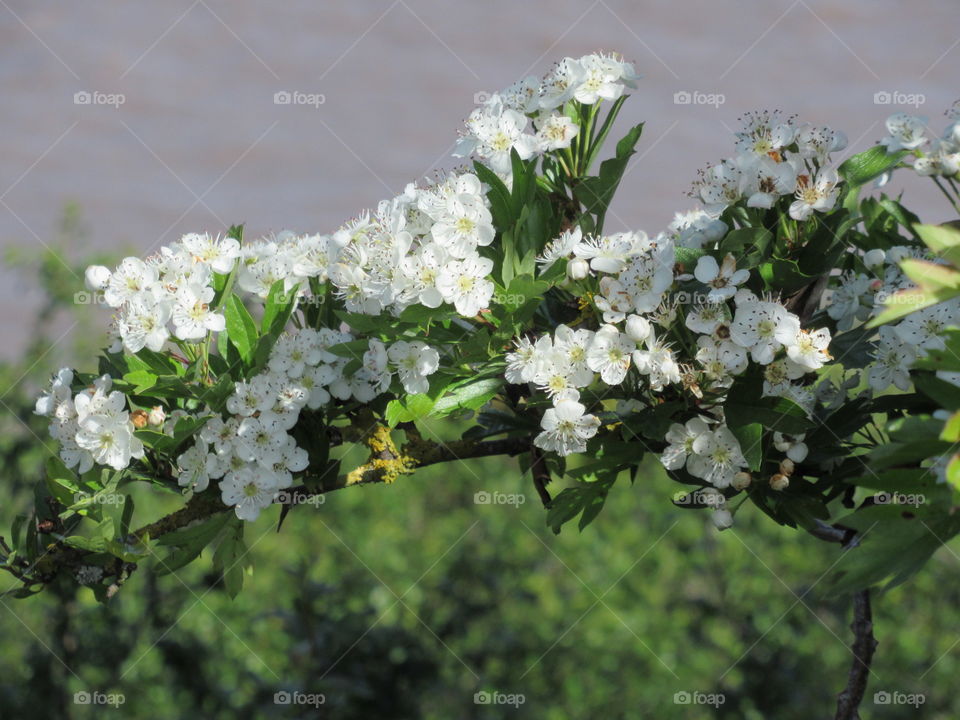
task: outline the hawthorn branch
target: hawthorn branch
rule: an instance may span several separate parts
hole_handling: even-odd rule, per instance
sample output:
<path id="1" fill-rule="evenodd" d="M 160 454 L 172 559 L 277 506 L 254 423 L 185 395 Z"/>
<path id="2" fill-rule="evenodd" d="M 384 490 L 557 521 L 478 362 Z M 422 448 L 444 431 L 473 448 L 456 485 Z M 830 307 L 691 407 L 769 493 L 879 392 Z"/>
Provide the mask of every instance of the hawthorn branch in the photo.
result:
<path id="1" fill-rule="evenodd" d="M 853 594 L 853 619 L 850 626 L 854 636 L 854 641 L 851 647 L 853 657 L 848 675 L 846 687 L 838 694 L 835 720 L 860 720 L 859 707 L 865 694 L 869 678 L 872 661 L 878 642 L 873 633 L 872 610 L 869 589 L 862 589 Z M 829 525 L 818 520 L 814 527 L 807 529 L 811 534 L 823 540 L 841 544 L 845 551 L 856 547 L 859 543 L 859 537 L 854 529 L 836 525 Z"/>

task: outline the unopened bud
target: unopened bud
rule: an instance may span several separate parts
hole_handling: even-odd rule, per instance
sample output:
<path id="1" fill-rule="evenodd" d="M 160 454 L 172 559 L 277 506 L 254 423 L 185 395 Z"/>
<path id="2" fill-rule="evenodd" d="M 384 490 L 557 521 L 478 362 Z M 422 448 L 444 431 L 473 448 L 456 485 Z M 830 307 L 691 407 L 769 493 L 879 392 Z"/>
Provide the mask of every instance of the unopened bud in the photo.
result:
<path id="1" fill-rule="evenodd" d="M 736 473 L 732 479 L 731 484 L 736 490 L 742 490 L 748 487 L 752 481 L 752 477 L 749 472 L 741 471 Z"/>
<path id="2" fill-rule="evenodd" d="M 885 259 L 886 255 L 885 251 L 883 249 L 875 248 L 866 252 L 863 258 L 864 265 L 870 269 L 882 265 Z"/>
<path id="3" fill-rule="evenodd" d="M 98 265 L 91 265 L 85 269 L 85 284 L 88 289 L 92 291 L 100 291 L 106 289 L 111 277 L 111 271 L 104 266 Z"/>
<path id="4" fill-rule="evenodd" d="M 789 477 L 778 472 L 771 477 L 769 483 L 771 488 L 776 491 L 781 491 L 786 489 L 789 485 Z"/>
<path id="5" fill-rule="evenodd" d="M 572 280 L 581 280 L 585 278 L 589 275 L 590 267 L 588 261 L 583 258 L 573 258 L 567 262 L 566 273 L 568 278 Z"/>
<path id="6" fill-rule="evenodd" d="M 790 458 L 785 458 L 780 462 L 779 469 L 780 474 L 786 475 L 788 476 L 792 474 L 795 468 L 794 462 Z"/>
<path id="7" fill-rule="evenodd" d="M 733 523 L 733 517 L 729 510 L 723 509 L 718 509 L 712 513 L 712 519 L 714 524 L 719 530 L 723 530 L 732 527 Z"/>
<path id="8" fill-rule="evenodd" d="M 644 341 L 649 337 L 652 328 L 648 320 L 638 315 L 631 315 L 626 319 L 625 330 L 628 337 L 635 342 L 639 343 Z"/>
<path id="9" fill-rule="evenodd" d="M 148 415 L 146 411 L 138 409 L 132 412 L 130 416 L 130 420 L 136 429 L 142 429 L 148 424 Z"/>
<path id="10" fill-rule="evenodd" d="M 160 427 L 164 422 L 166 417 L 165 412 L 162 406 L 155 406 L 150 411 L 148 417 L 148 422 L 151 427 Z"/>

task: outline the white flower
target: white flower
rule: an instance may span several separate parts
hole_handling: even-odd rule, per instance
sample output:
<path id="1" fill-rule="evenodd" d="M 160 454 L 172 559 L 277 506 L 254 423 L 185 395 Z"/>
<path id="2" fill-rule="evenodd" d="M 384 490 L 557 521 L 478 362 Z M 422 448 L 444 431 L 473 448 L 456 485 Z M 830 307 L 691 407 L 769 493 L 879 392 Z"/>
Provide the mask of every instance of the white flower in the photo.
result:
<path id="1" fill-rule="evenodd" d="M 76 437 L 76 444 L 81 448 L 90 452 L 96 463 L 109 466 L 116 470 L 122 470 L 128 466 L 132 458 L 141 458 L 145 455 L 142 442 L 133 435 L 133 427 L 125 412 L 118 416 L 104 415 L 91 415 L 80 421 L 79 428 Z"/>
<path id="2" fill-rule="evenodd" d="M 903 341 L 896 328 L 888 325 L 880 328 L 880 340 L 874 353 L 875 361 L 871 366 L 868 373 L 868 384 L 877 392 L 882 392 L 886 390 L 892 385 L 903 391 L 909 390 L 911 385 L 909 370 L 916 358 L 916 349 L 911 345 Z"/>
<path id="3" fill-rule="evenodd" d="M 923 146 L 927 141 L 925 134 L 927 123 L 927 118 L 918 116 L 912 116 L 906 113 L 896 113 L 888 117 L 885 124 L 889 135 L 880 140 L 880 144 L 886 147 L 888 153 L 892 154 L 900 150 L 914 150 Z"/>
<path id="4" fill-rule="evenodd" d="M 753 172 L 755 177 L 755 189 L 748 199 L 747 206 L 766 209 L 771 208 L 780 196 L 791 194 L 796 190 L 797 174 L 790 162 L 777 162 L 765 155 L 756 158 L 747 171 Z"/>
<path id="5" fill-rule="evenodd" d="M 586 76 L 586 72 L 580 62 L 566 56 L 557 64 L 543 80 L 540 96 L 540 108 L 547 110 L 552 110 L 562 105 L 572 98 L 574 94 Z"/>
<path id="6" fill-rule="evenodd" d="M 749 350 L 754 361 L 764 365 L 772 362 L 777 351 L 782 347 L 794 343 L 800 331 L 799 319 L 777 303 L 754 300 L 737 304 L 733 321 L 730 326 L 730 338 L 737 344 Z"/>
<path id="7" fill-rule="evenodd" d="M 216 458 L 208 453 L 206 442 L 201 439 L 177 458 L 178 474 L 178 484 L 182 487 L 189 487 L 196 492 L 202 492 L 208 487 L 210 477 L 209 466 L 216 466 Z"/>
<path id="8" fill-rule="evenodd" d="M 730 322 L 729 311 L 725 303 L 706 302 L 697 304 L 685 318 L 685 326 L 698 334 L 711 334 L 722 324 L 726 324 Z"/>
<path id="9" fill-rule="evenodd" d="M 650 335 L 653 331 L 651 324 L 647 319 L 641 316 L 633 314 L 628 316 L 625 323 L 625 332 L 628 337 L 636 343 L 644 342 Z"/>
<path id="10" fill-rule="evenodd" d="M 397 368 L 400 379 L 405 391 L 411 394 L 426 393 L 429 388 L 427 377 L 435 372 L 439 366 L 439 354 L 436 350 L 419 341 L 397 341 L 391 345 L 387 352 L 390 360 Z"/>
<path id="11" fill-rule="evenodd" d="M 559 325 L 555 331 L 555 337 L 551 356 L 560 357 L 565 368 L 570 381 L 573 386 L 579 388 L 588 386 L 594 380 L 594 374 L 588 363 L 588 353 L 596 333 L 586 329 L 573 330 L 565 325 Z"/>
<path id="12" fill-rule="evenodd" d="M 185 340 L 199 340 L 204 338 L 208 331 L 219 332 L 224 330 L 225 326 L 224 316 L 213 312 L 209 305 L 212 301 L 215 293 L 212 287 L 203 287 L 196 285 L 186 285 L 178 290 L 176 296 L 177 303 L 173 311 L 173 319 L 176 337 Z"/>
<path id="13" fill-rule="evenodd" d="M 697 453 L 696 449 L 699 440 L 701 449 L 712 431 L 704 418 L 697 417 L 689 420 L 683 425 L 676 423 L 671 425 L 665 437 L 668 446 L 661 455 L 660 461 L 667 470 L 678 470 L 686 464 L 689 458 Z"/>
<path id="14" fill-rule="evenodd" d="M 552 339 L 548 336 L 541 336 L 534 345 L 526 336 L 515 340 L 515 349 L 506 355 L 507 366 L 505 376 L 508 383 L 517 384 L 532 382 L 542 371 L 552 349 Z"/>
<path id="15" fill-rule="evenodd" d="M 706 468 L 706 472 L 703 478 L 718 488 L 724 488 L 730 485 L 735 474 L 747 464 L 738 441 L 731 431 L 726 426 L 721 426 L 698 442 L 701 447 L 697 448 L 698 455 L 703 457 Z"/>
<path id="16" fill-rule="evenodd" d="M 482 309 L 486 307 L 493 295 L 494 284 L 485 278 L 493 270 L 493 260 L 477 256 L 458 261 L 452 261 L 442 268 L 437 278 L 437 287 L 446 302 L 453 303 L 458 313 L 465 317 L 473 317 Z"/>
<path id="17" fill-rule="evenodd" d="M 645 342 L 645 349 L 638 349 L 634 351 L 633 358 L 639 372 L 648 376 L 648 381 L 652 390 L 659 391 L 666 385 L 680 382 L 681 376 L 680 369 L 672 351 L 667 344 L 655 337 L 655 333 L 651 331 Z"/>
<path id="18" fill-rule="evenodd" d="M 536 138 L 541 151 L 550 151 L 569 147 L 573 139 L 579 133 L 579 127 L 568 116 L 553 112 L 546 116 L 542 116 L 534 122 L 537 129 Z"/>
<path id="19" fill-rule="evenodd" d="M 825 212 L 831 210 L 835 206 L 839 192 L 837 185 L 840 179 L 837 171 L 831 168 L 826 168 L 819 171 L 813 181 L 808 175 L 800 174 L 797 179 L 796 200 L 790 205 L 789 214 L 795 220 L 803 221 L 809 218 L 813 211 Z"/>
<path id="20" fill-rule="evenodd" d="M 241 470 L 229 473 L 219 484 L 222 502 L 228 506 L 235 506 L 236 516 L 240 519 L 250 521 L 256 520 L 262 510 L 272 504 L 278 490 L 276 479 L 271 473 L 246 467 Z"/>
<path id="21" fill-rule="evenodd" d="M 537 260 L 541 266 L 541 272 L 545 272 L 548 269 L 558 260 L 565 257 L 569 257 L 573 253 L 575 248 L 582 241 L 582 232 L 580 226 L 576 226 L 571 229 L 566 230 L 557 238 L 548 243 Z"/>
<path id="22" fill-rule="evenodd" d="M 237 240 L 229 237 L 219 238 L 214 238 L 207 234 L 190 233 L 182 237 L 180 241 L 184 249 L 188 251 L 195 261 L 207 264 L 217 273 L 226 274 L 232 270 L 236 260 L 240 255 L 240 246 Z"/>
<path id="23" fill-rule="evenodd" d="M 554 451 L 563 456 L 586 450 L 586 440 L 595 436 L 600 425 L 600 420 L 593 415 L 585 414 L 585 406 L 573 400 L 560 400 L 555 407 L 546 410 L 541 422 L 542 431 L 535 439 L 536 446 L 547 451 Z"/>
<path id="24" fill-rule="evenodd" d="M 482 198 L 463 194 L 448 198 L 446 210 L 432 227 L 431 232 L 432 236 L 440 246 L 448 250 L 454 257 L 463 258 L 474 252 L 477 246 L 487 246 L 493 241 L 495 233 L 490 212 L 486 207 Z"/>
<path id="25" fill-rule="evenodd" d="M 609 385 L 616 385 L 621 383 L 625 378 L 631 362 L 631 354 L 636 348 L 636 344 L 627 335 L 620 333 L 615 326 L 609 324 L 601 326 L 595 334 L 587 352 L 587 364 L 590 369 L 600 373 L 602 380 Z"/>
<path id="26" fill-rule="evenodd" d="M 158 299 L 153 292 L 145 291 L 132 296 L 124 305 L 118 319 L 118 327 L 123 344 L 127 351 L 134 353 L 145 347 L 155 352 L 160 351 L 169 336 L 167 325 L 173 315 L 173 302 L 167 298 Z"/>
<path id="27" fill-rule="evenodd" d="M 718 264 L 715 258 L 709 255 L 705 255 L 699 258 L 694 273 L 697 280 L 711 287 L 707 297 L 708 301 L 717 302 L 733 297 L 737 291 L 737 286 L 749 279 L 749 271 L 745 269 L 736 270 L 736 260 L 732 254 L 728 253 L 723 259 L 722 264 Z"/>
<path id="28" fill-rule="evenodd" d="M 120 265 L 110 277 L 108 284 L 104 292 L 104 298 L 108 305 L 115 308 L 119 307 L 130 298 L 147 289 L 158 280 L 157 270 L 153 265 L 148 265 L 138 258 L 128 257 L 122 261 Z"/>
<path id="29" fill-rule="evenodd" d="M 774 432 L 773 439 L 774 446 L 779 452 L 784 452 L 789 459 L 795 463 L 802 463 L 806 458 L 808 454 L 808 447 L 803 441 L 805 436 L 802 434 L 793 436 L 784 434 L 779 432 Z"/>
<path id="30" fill-rule="evenodd" d="M 759 156 L 768 156 L 772 154 L 776 154 L 786 146 L 792 143 L 796 134 L 796 129 L 793 118 L 783 118 L 779 110 L 769 111 L 747 112 L 743 118 L 744 126 L 742 131 L 736 133 L 737 141 L 736 145 L 739 152 L 749 153 Z"/>
<path id="31" fill-rule="evenodd" d="M 822 328 L 812 332 L 800 329 L 793 343 L 787 347 L 787 356 L 798 365 L 809 370 L 817 370 L 832 358 L 827 349 L 831 340 L 829 329 Z"/>

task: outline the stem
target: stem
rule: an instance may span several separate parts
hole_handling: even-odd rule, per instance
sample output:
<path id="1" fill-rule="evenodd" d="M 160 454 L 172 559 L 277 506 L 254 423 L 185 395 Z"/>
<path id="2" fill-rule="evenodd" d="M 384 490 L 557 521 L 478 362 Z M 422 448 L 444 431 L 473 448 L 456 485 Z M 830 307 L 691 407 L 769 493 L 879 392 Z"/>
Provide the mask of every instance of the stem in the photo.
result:
<path id="1" fill-rule="evenodd" d="M 960 215 L 960 206 L 958 206 L 956 202 L 936 176 L 930 176 L 933 181 L 944 195 L 955 211 Z"/>
<path id="2" fill-rule="evenodd" d="M 864 589 L 854 594 L 854 617 L 851 625 L 855 638 L 852 648 L 854 657 L 849 671 L 847 686 L 838 696 L 835 720 L 859 720 L 858 707 L 864 696 L 869 678 L 871 662 L 878 643 L 874 636 L 870 595 L 869 589 Z"/>

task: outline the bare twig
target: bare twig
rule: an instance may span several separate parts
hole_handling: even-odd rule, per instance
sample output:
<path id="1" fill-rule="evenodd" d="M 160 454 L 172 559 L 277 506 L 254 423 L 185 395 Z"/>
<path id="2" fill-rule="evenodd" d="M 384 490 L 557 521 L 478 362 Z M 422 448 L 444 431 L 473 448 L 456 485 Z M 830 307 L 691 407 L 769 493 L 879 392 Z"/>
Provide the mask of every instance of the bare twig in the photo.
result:
<path id="1" fill-rule="evenodd" d="M 855 638 L 852 648 L 854 657 L 849 671 L 847 685 L 838 697 L 835 720 L 860 720 L 858 708 L 864 696 L 869 678 L 871 662 L 878 643 L 873 634 L 872 612 L 869 589 L 864 589 L 854 594 L 854 618 L 851 625 Z"/>

